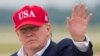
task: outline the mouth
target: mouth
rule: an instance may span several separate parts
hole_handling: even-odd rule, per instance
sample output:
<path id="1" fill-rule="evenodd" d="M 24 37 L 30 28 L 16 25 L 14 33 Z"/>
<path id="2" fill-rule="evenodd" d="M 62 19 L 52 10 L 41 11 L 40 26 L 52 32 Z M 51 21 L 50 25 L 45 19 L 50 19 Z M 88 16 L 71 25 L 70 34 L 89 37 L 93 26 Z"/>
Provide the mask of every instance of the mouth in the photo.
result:
<path id="1" fill-rule="evenodd" d="M 34 43 L 38 40 L 35 39 L 33 40 L 26 41 L 29 43 Z"/>

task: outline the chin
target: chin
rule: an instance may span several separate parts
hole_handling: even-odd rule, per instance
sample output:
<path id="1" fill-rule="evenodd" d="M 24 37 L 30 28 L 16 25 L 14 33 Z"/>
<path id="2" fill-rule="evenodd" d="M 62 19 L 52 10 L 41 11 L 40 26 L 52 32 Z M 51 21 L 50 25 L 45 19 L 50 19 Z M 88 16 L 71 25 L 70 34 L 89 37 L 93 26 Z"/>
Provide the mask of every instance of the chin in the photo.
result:
<path id="1" fill-rule="evenodd" d="M 34 49 L 36 49 L 40 47 L 40 45 L 34 44 L 30 44 L 32 45 L 28 45 L 27 48 Z"/>

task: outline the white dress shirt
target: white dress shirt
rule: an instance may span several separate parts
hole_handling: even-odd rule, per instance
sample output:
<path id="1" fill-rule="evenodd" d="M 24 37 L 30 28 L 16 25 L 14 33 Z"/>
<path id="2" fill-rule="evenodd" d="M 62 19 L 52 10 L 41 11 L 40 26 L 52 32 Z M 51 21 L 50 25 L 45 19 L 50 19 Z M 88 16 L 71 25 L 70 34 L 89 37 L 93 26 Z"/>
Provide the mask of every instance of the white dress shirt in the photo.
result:
<path id="1" fill-rule="evenodd" d="M 42 56 L 42 55 L 47 48 L 50 44 L 50 41 L 52 40 L 49 39 L 46 45 L 43 49 L 39 51 L 34 55 L 32 56 Z M 23 47 L 18 51 L 17 55 L 20 56 L 25 56 L 23 49 Z"/>
<path id="2" fill-rule="evenodd" d="M 86 52 L 88 48 L 90 40 L 87 35 L 86 37 L 86 41 L 80 42 L 75 42 L 72 38 L 73 42 L 78 49 L 83 52 Z"/>
<path id="3" fill-rule="evenodd" d="M 89 40 L 90 41 L 88 37 L 86 35 L 86 41 L 82 42 L 75 42 L 72 38 L 73 42 L 78 49 L 83 52 L 86 52 L 89 44 Z M 34 55 L 32 56 L 42 56 L 42 55 L 47 48 L 50 44 L 50 41 L 52 40 L 49 39 L 46 45 L 43 49 L 39 51 Z M 18 51 L 17 55 L 20 56 L 26 56 L 24 54 L 23 47 Z"/>

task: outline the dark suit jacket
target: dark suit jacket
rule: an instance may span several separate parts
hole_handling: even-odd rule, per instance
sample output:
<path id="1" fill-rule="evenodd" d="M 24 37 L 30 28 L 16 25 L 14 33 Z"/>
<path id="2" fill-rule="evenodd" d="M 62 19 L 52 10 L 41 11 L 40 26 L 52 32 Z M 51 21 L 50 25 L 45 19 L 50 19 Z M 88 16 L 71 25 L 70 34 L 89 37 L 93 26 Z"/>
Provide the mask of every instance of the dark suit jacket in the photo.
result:
<path id="1" fill-rule="evenodd" d="M 93 56 L 92 45 L 93 44 L 89 43 L 89 47 L 87 51 L 86 52 L 82 52 L 76 48 L 71 39 L 64 39 L 57 44 L 51 41 L 50 45 L 49 46 L 45 51 L 42 56 Z M 10 56 L 17 56 L 17 52 L 12 55 Z"/>

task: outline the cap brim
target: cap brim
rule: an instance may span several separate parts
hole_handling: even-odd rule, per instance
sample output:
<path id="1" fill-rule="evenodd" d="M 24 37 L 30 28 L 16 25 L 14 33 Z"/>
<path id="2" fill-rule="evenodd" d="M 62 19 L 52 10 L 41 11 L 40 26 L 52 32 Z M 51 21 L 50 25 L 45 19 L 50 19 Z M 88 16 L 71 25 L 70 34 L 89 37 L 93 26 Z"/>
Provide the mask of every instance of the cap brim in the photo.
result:
<path id="1" fill-rule="evenodd" d="M 20 28 L 25 25 L 32 25 L 37 26 L 41 26 L 45 23 L 35 22 L 31 21 L 28 21 L 21 23 L 19 26 L 15 27 L 15 31 L 16 31 Z"/>

